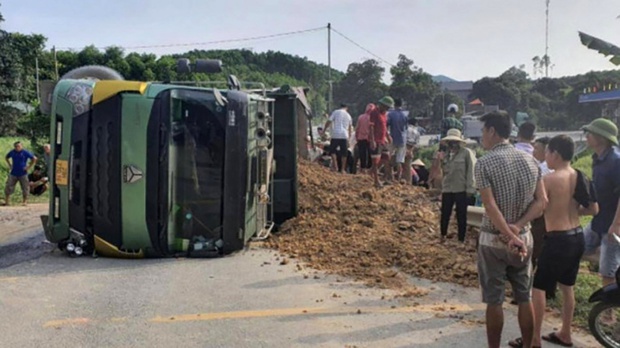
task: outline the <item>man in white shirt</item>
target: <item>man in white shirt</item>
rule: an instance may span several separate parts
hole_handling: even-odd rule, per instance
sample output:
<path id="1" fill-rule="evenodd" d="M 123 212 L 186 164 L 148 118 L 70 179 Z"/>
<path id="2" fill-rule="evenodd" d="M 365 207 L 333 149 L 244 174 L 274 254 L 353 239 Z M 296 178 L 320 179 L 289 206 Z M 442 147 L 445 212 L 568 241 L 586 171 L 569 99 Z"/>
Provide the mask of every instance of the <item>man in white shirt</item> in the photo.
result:
<path id="1" fill-rule="evenodd" d="M 551 140 L 547 137 L 543 137 L 535 140 L 534 145 L 533 155 L 535 159 L 539 162 L 539 167 L 543 176 L 552 172 L 549 168 L 545 160 L 545 155 L 548 143 Z"/>
<path id="2" fill-rule="evenodd" d="M 330 149 L 330 153 L 332 157 L 332 168 L 336 169 L 340 172 L 343 172 L 346 167 L 347 169 L 348 142 L 349 138 L 352 133 L 352 118 L 348 112 L 348 108 L 346 104 L 341 104 L 339 109 L 333 111 L 325 125 L 323 130 L 327 131 L 331 125 L 332 127 Z M 339 164 L 336 156 L 340 156 L 341 161 Z"/>
<path id="3" fill-rule="evenodd" d="M 517 142 L 514 147 L 519 150 L 523 151 L 533 156 L 533 151 L 534 149 L 532 145 L 532 141 L 534 140 L 534 135 L 536 128 L 534 124 L 530 122 L 524 122 L 519 128 L 517 136 Z"/>

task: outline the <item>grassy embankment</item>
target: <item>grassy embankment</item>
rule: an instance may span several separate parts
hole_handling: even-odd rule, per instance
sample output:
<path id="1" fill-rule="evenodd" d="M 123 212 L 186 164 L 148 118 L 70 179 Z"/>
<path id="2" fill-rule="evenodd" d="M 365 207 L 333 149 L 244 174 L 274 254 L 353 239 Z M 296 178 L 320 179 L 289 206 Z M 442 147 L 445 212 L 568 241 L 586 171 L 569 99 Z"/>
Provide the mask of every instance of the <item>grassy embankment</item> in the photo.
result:
<path id="1" fill-rule="evenodd" d="M 8 166 L 4 158 L 7 153 L 13 148 L 13 143 L 18 140 L 23 142 L 25 148 L 32 152 L 30 145 L 30 141 L 24 138 L 6 137 L 2 137 L 0 140 L 0 155 L 2 155 L 2 159 L 0 162 L 0 201 L 4 204 L 4 190 L 9 173 Z M 21 189 L 18 182 L 14 193 L 11 198 L 11 204 L 16 205 L 21 203 Z M 38 197 L 32 196 L 29 197 L 29 203 L 46 203 L 50 199 L 47 192 Z M 35 153 L 41 162 L 43 161 L 41 153 Z"/>

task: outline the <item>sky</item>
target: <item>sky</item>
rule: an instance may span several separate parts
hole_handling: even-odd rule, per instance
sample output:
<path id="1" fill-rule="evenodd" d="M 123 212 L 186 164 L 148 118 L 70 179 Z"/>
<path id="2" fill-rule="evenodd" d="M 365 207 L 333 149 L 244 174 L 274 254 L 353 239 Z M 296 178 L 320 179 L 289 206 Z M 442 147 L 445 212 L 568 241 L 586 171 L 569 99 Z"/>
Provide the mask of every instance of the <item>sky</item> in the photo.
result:
<path id="1" fill-rule="evenodd" d="M 525 65 L 525 71 L 533 75 L 532 58 L 545 54 L 545 0 L 245 0 L 102 0 L 0 0 L 0 11 L 6 20 L 1 27 L 9 32 L 38 33 L 48 37 L 48 46 L 79 49 L 92 44 L 98 47 L 117 46 L 127 47 L 126 52 L 147 52 L 161 54 L 180 53 L 192 49 L 221 49 L 244 48 L 259 52 L 274 50 L 305 57 L 314 61 L 327 64 L 327 29 L 287 36 L 244 42 L 136 49 L 130 47 L 158 45 L 196 43 L 261 36 L 324 27 L 330 22 L 332 27 L 387 62 L 381 64 L 389 71 L 389 63 L 395 64 L 400 53 L 414 60 L 415 64 L 433 75 L 445 75 L 458 80 L 476 80 L 486 76 L 497 76 L 512 66 Z M 601 55 L 581 45 L 577 33 L 581 31 L 620 45 L 620 0 L 551 0 L 549 19 L 549 55 L 553 64 L 552 77 L 580 74 L 595 70 L 608 70 L 617 68 Z M 332 31 L 332 67 L 345 72 L 350 63 L 374 57 Z"/>

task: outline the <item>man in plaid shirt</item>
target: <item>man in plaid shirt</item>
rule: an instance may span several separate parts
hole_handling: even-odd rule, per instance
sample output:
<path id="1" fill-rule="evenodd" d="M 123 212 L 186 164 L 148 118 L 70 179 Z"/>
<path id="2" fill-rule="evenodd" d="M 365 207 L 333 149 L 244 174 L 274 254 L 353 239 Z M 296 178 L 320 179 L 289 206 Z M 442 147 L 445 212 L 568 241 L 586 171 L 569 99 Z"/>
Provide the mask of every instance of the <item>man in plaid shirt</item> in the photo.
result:
<path id="1" fill-rule="evenodd" d="M 519 324 L 522 335 L 521 347 L 530 347 L 533 337 L 534 318 L 530 295 L 531 273 L 532 237 L 529 222 L 542 215 L 547 200 L 538 165 L 532 156 L 516 149 L 508 142 L 512 123 L 507 113 L 500 111 L 484 115 L 481 119 L 484 125 L 482 132 L 482 145 L 489 152 L 476 163 L 475 178 L 485 208 L 485 212 L 480 232 L 478 252 L 478 270 L 483 302 L 487 304 L 486 315 L 488 346 L 499 348 L 503 326 L 503 309 L 505 282 L 507 278 L 511 283 L 514 296 L 519 306 Z"/>

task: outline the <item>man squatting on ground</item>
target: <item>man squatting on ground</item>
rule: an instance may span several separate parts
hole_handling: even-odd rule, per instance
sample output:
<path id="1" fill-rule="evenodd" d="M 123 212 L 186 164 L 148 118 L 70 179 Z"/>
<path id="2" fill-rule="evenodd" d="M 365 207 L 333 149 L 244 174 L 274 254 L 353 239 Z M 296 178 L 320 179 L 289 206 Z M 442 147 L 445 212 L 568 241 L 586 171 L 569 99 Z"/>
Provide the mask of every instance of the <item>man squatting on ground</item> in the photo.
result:
<path id="1" fill-rule="evenodd" d="M 478 160 L 475 169 L 475 179 L 485 208 L 485 212 L 480 230 L 478 253 L 478 270 L 483 302 L 487 304 L 486 315 L 486 322 L 488 346 L 494 348 L 500 347 L 504 320 L 502 304 L 504 303 L 506 278 L 510 281 L 515 298 L 518 304 L 518 320 L 524 347 L 530 347 L 533 339 L 534 322 L 533 311 L 530 298 L 532 239 L 529 222 L 542 214 L 547 200 L 538 165 L 533 157 L 521 151 L 516 150 L 508 141 L 511 131 L 512 121 L 506 112 L 500 111 L 484 115 L 481 120 L 484 125 L 482 131 L 482 145 L 488 152 Z"/>
<path id="2" fill-rule="evenodd" d="M 37 164 L 34 168 L 34 171 L 28 175 L 29 185 L 29 190 L 30 194 L 35 196 L 39 196 L 46 192 L 48 188 L 47 186 L 48 178 L 44 176 L 43 167 Z"/>

